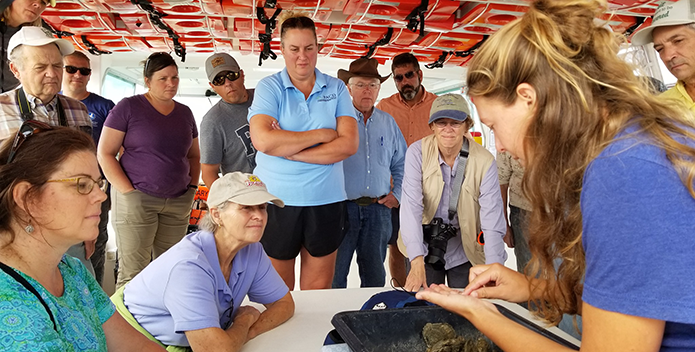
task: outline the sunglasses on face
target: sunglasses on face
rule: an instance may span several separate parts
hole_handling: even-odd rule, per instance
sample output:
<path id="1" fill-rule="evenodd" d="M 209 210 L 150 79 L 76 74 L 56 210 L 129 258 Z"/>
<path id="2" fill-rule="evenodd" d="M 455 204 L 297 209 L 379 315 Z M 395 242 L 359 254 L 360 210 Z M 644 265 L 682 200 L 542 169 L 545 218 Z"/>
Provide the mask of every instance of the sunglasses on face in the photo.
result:
<path id="1" fill-rule="evenodd" d="M 50 125 L 38 121 L 32 120 L 28 120 L 23 123 L 20 127 L 16 134 L 12 145 L 10 151 L 6 164 L 10 164 L 13 160 L 17 152 L 26 139 L 35 134 L 45 131 L 53 129 Z"/>
<path id="2" fill-rule="evenodd" d="M 85 176 L 81 177 L 63 179 L 49 180 L 45 182 L 75 182 L 78 194 L 87 195 L 91 193 L 96 183 L 100 189 L 105 192 L 107 187 L 107 183 L 105 179 L 101 177 L 97 180 L 94 180 L 90 177 Z"/>
<path id="3" fill-rule="evenodd" d="M 236 80 L 240 77 L 240 73 L 238 72 L 226 71 L 228 72 L 223 72 L 219 74 L 215 77 L 211 83 L 216 86 L 221 86 L 225 84 L 225 79 L 230 81 L 231 82 L 235 81 Z"/>
<path id="4" fill-rule="evenodd" d="M 79 71 L 79 72 L 82 76 L 86 76 L 90 75 L 92 70 L 90 68 L 82 67 L 77 67 L 68 65 L 64 67 L 66 72 L 69 74 L 74 74 Z"/>
<path id="5" fill-rule="evenodd" d="M 410 71 L 402 75 L 401 74 L 395 75 L 393 76 L 395 81 L 397 82 L 401 82 L 404 78 L 410 79 L 414 77 L 417 72 L 418 71 Z"/>

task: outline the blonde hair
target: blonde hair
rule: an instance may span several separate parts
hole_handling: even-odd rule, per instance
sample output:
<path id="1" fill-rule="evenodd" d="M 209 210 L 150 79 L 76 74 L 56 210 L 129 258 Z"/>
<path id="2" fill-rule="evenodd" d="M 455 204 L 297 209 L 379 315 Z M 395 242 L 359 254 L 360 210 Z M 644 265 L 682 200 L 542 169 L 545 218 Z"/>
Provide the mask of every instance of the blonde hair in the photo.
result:
<path id="1" fill-rule="evenodd" d="M 536 105 L 523 141 L 526 169 L 522 185 L 525 193 L 533 207 L 529 224 L 529 244 L 533 257 L 526 269 L 527 275 L 547 280 L 549 288 L 537 304 L 536 314 L 550 323 L 559 323 L 563 313 L 573 314 L 580 311 L 583 278 L 585 271 L 585 255 L 582 245 L 582 216 L 580 205 L 583 177 L 587 165 L 613 140 L 617 133 L 629 126 L 637 126 L 639 132 L 651 137 L 651 143 L 663 150 L 694 199 L 695 149 L 680 141 L 695 138 L 691 114 L 675 104 L 653 96 L 644 82 L 633 74 L 634 68 L 617 56 L 619 39 L 611 32 L 593 22 L 606 9 L 604 0 L 536 0 L 523 17 L 492 35 L 471 61 L 467 76 L 469 95 L 491 98 L 509 106 L 517 99 L 516 88 L 523 83 L 531 84 L 537 93 Z M 559 258 L 563 260 L 556 269 L 554 260 Z"/>

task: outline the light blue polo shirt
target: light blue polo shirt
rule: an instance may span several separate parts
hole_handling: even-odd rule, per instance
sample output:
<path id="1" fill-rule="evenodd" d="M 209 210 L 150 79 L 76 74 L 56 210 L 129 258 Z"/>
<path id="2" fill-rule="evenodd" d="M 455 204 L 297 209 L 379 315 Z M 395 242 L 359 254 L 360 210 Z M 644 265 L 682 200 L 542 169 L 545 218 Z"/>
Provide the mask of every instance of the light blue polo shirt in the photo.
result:
<path id="1" fill-rule="evenodd" d="M 338 116 L 349 116 L 357 119 L 348 90 L 342 81 L 324 74 L 315 68 L 316 81 L 309 98 L 305 99 L 304 94 L 294 86 L 289 77 L 286 68 L 282 71 L 261 80 L 255 90 L 255 96 L 248 114 L 249 121 L 256 115 L 261 114 L 268 115 L 278 120 L 280 127 L 284 130 L 298 132 L 325 128 L 336 129 Z M 346 199 L 342 162 L 327 165 L 306 163 L 268 155 L 258 151 L 256 157 L 257 165 L 254 172 L 266 185 L 270 193 L 283 200 L 287 206 L 315 206 L 338 202 Z"/>
<path id="2" fill-rule="evenodd" d="M 273 303 L 286 295 L 289 290 L 272 266 L 260 243 L 253 243 L 241 249 L 233 259 L 229 283 L 225 282 L 220 266 L 213 233 L 200 231 L 188 235 L 151 263 L 130 282 L 126 286 L 124 292 L 125 305 L 141 326 L 165 345 L 190 346 L 184 332 L 213 327 L 224 328 L 235 315 L 244 298 L 248 295 L 251 301 L 262 304 Z M 229 310 L 233 306 L 231 315 Z"/>

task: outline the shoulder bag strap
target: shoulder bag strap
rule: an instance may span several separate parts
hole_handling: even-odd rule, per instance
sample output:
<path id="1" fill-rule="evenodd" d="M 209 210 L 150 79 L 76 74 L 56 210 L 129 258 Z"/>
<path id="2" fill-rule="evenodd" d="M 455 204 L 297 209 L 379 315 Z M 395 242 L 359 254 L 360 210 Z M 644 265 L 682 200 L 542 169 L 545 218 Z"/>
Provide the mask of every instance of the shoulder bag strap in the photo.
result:
<path id="1" fill-rule="evenodd" d="M 67 119 L 66 116 L 65 111 L 63 107 L 61 102 L 60 95 L 57 94 L 55 98 L 57 99 L 57 108 L 60 126 L 68 127 Z"/>
<path id="2" fill-rule="evenodd" d="M 37 291 L 31 284 L 12 268 L 1 262 L 0 263 L 0 269 L 1 269 L 21 284 L 28 290 L 37 297 L 40 302 L 48 313 L 52 323 L 55 331 L 57 332 L 57 326 L 53 315 L 50 309 L 47 304 L 40 295 Z"/>
<path id="3" fill-rule="evenodd" d="M 26 121 L 34 119 L 34 115 L 26 97 L 24 90 L 20 87 L 16 92 L 17 100 L 21 116 L 23 121 Z"/>
<path id="4" fill-rule="evenodd" d="M 450 222 L 456 214 L 458 201 L 461 190 L 464 177 L 465 170 L 469 153 L 469 144 L 468 139 L 464 136 L 463 142 L 459 156 L 459 160 L 457 168 L 456 175 L 453 182 L 452 189 L 452 193 L 449 202 L 448 217 Z"/>

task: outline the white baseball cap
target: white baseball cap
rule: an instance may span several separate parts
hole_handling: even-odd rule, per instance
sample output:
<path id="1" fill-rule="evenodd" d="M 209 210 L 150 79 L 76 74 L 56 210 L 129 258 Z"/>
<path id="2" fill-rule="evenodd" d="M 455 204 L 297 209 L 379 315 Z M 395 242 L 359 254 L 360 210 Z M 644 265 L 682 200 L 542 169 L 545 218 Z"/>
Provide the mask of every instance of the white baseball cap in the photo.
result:
<path id="1" fill-rule="evenodd" d="M 35 26 L 23 26 L 20 30 L 13 35 L 10 39 L 7 51 L 8 59 L 13 50 L 20 45 L 35 46 L 41 46 L 54 43 L 58 46 L 62 56 L 68 55 L 74 53 L 74 47 L 70 41 L 54 37 L 50 31 L 44 28 Z"/>
<path id="2" fill-rule="evenodd" d="M 695 11 L 695 0 L 679 0 L 675 2 L 668 1 L 661 2 L 654 15 L 652 18 L 652 24 L 649 26 L 635 33 L 631 39 L 632 44 L 637 45 L 644 45 L 653 42 L 653 38 L 652 33 L 655 28 L 667 26 L 682 25 L 695 23 L 695 16 L 692 11 Z"/>

